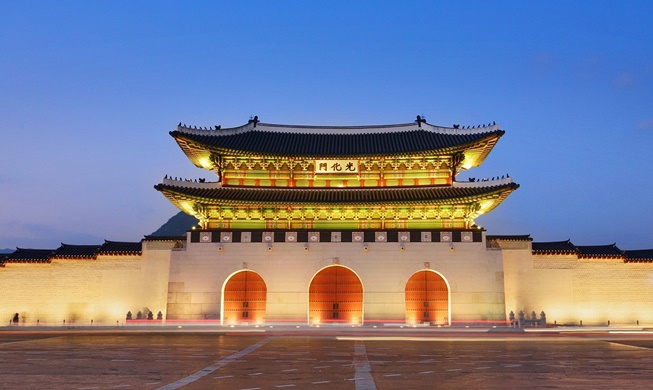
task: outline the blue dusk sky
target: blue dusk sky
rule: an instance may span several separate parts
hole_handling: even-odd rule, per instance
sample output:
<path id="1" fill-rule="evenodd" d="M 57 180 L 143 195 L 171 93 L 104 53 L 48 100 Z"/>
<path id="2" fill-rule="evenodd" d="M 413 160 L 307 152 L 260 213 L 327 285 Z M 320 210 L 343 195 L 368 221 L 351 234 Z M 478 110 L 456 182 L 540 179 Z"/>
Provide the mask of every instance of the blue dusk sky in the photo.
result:
<path id="1" fill-rule="evenodd" d="M 104 240 L 137 241 L 157 228 L 179 211 L 152 187 L 166 175 L 214 180 L 215 176 L 192 165 L 168 133 L 180 122 L 198 126 L 240 126 L 255 114 L 266 123 L 321 125 L 364 125 L 406 123 L 423 114 L 431 125 L 476 125 L 496 121 L 506 132 L 482 166 L 460 174 L 459 179 L 508 175 L 521 185 L 500 207 L 475 221 L 491 234 L 530 234 L 536 242 L 571 239 L 576 245 L 616 244 L 622 249 L 653 249 L 653 152 L 653 1 L 510 1 L 390 2 L 236 1 L 232 2 L 100 1 L 3 1 L 0 16 L 0 248 L 55 248 L 64 244 L 101 244 Z"/>

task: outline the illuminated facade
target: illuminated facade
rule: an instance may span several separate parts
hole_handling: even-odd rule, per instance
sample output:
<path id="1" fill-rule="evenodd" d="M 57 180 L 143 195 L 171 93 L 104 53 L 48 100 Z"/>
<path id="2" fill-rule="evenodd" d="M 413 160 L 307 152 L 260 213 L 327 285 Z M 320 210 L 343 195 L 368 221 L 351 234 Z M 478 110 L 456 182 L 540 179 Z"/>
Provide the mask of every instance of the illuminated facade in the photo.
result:
<path id="1" fill-rule="evenodd" d="M 464 129 L 433 126 L 418 117 L 415 122 L 396 125 L 343 127 L 290 126 L 261 123 L 255 118 L 239 128 L 198 129 L 180 125 L 170 133 L 193 164 L 216 174 L 217 182 L 199 182 L 166 178 L 156 188 L 182 210 L 200 220 L 200 228 L 190 233 L 186 251 L 172 253 L 171 264 L 181 271 L 171 276 L 171 300 L 167 307 L 168 318 L 212 316 L 220 307 L 222 323 L 261 323 L 267 321 L 362 324 L 367 321 L 383 321 L 450 325 L 454 307 L 460 321 L 502 321 L 505 317 L 501 285 L 494 276 L 502 267 L 499 259 L 485 257 L 484 230 L 474 224 L 475 218 L 497 207 L 518 186 L 509 178 L 461 182 L 455 180 L 459 171 L 480 166 L 504 132 L 495 124 Z M 215 292 L 223 298 L 195 304 L 182 302 L 184 295 Z M 447 275 L 459 288 L 452 292 L 439 267 L 458 260 L 466 263 Z M 486 269 L 492 277 L 482 281 L 461 277 L 467 268 Z M 471 296 L 482 292 L 487 296 L 475 304 Z M 431 259 L 437 252 L 443 252 L 439 259 Z M 252 282 L 241 281 L 247 275 Z"/>
<path id="2" fill-rule="evenodd" d="M 396 125 L 344 127 L 291 126 L 260 123 L 257 117 L 239 128 L 198 129 L 180 125 L 170 133 L 193 164 L 216 175 L 213 181 L 165 178 L 155 188 L 183 211 L 198 218 L 199 225 L 182 237 L 148 237 L 137 243 L 106 242 L 98 246 L 64 244 L 56 250 L 19 249 L 0 258 L 0 294 L 4 301 L 0 314 L 8 319 L 18 312 L 24 322 L 125 322 L 125 313 L 161 313 L 163 320 L 208 320 L 226 325 L 276 323 L 321 324 L 428 324 L 432 325 L 505 324 L 510 312 L 545 312 L 549 321 L 560 324 L 653 323 L 653 250 L 622 251 L 615 246 L 577 246 L 568 241 L 544 243 L 532 242 L 530 236 L 492 236 L 475 224 L 476 218 L 498 206 L 518 186 L 510 177 L 457 181 L 458 172 L 480 166 L 504 132 L 495 124 L 468 128 L 432 126 L 419 117 L 415 122 Z"/>
<path id="3" fill-rule="evenodd" d="M 247 125 L 231 129 L 200 130 L 179 126 L 171 134 L 191 161 L 197 166 L 214 172 L 220 181 L 209 183 L 196 183 L 166 179 L 155 187 L 183 211 L 196 217 L 203 229 L 445 229 L 471 229 L 475 217 L 493 209 L 518 186 L 510 178 L 491 182 L 463 183 L 454 180 L 458 171 L 479 166 L 504 132 L 496 124 L 474 129 L 456 129 L 431 126 L 419 118 L 415 123 L 396 125 L 356 127 L 320 127 L 273 125 L 251 120 Z"/>

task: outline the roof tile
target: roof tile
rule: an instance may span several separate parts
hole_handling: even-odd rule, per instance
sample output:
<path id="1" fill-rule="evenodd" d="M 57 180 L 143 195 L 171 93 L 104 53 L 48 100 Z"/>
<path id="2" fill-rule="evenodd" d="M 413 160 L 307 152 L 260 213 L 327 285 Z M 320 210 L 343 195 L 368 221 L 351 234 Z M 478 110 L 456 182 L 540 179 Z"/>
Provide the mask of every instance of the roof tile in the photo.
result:
<path id="1" fill-rule="evenodd" d="M 63 244 L 54 252 L 52 258 L 94 258 L 100 247 L 100 245 L 77 245 Z"/>
<path id="2" fill-rule="evenodd" d="M 608 245 L 584 246 L 576 246 L 578 253 L 579 258 L 623 258 L 624 256 L 623 251 L 618 248 L 615 243 Z"/>
<path id="3" fill-rule="evenodd" d="M 649 249 L 645 250 L 624 250 L 625 262 L 638 262 L 640 261 L 653 262 L 653 249 Z"/>
<path id="4" fill-rule="evenodd" d="M 130 254 L 137 255 L 141 254 L 142 250 L 142 242 L 123 242 L 111 241 L 105 240 L 105 243 L 101 245 L 99 249 L 98 254 L 108 255 L 123 254 Z"/>
<path id="5" fill-rule="evenodd" d="M 323 157 L 346 156 L 365 156 L 411 154 L 441 150 L 473 144 L 485 139 L 496 139 L 504 134 L 504 130 L 496 130 L 487 132 L 452 134 L 434 132 L 420 129 L 410 131 L 396 132 L 323 134 L 317 131 L 301 133 L 293 133 L 275 132 L 254 130 L 224 135 L 208 131 L 204 134 L 194 132 L 190 133 L 176 130 L 169 133 L 176 139 L 190 142 L 201 145 L 209 149 L 238 151 L 242 153 L 283 156 L 318 156 Z"/>
<path id="6" fill-rule="evenodd" d="M 53 254 L 55 250 L 49 249 L 33 249 L 17 248 L 17 250 L 6 257 L 3 263 L 22 262 L 28 262 L 49 263 L 50 259 Z"/>
<path id="7" fill-rule="evenodd" d="M 577 253 L 576 245 L 572 244 L 570 240 L 565 241 L 545 242 L 532 242 L 532 248 L 533 254 L 573 254 Z"/>

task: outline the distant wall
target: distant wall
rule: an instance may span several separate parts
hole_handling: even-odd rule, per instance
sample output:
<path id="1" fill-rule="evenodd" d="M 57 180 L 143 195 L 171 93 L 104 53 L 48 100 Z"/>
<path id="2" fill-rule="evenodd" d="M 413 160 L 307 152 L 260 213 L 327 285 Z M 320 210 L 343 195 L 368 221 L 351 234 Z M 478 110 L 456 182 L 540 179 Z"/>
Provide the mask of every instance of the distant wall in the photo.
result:
<path id="1" fill-rule="evenodd" d="M 95 259 L 53 259 L 51 263 L 7 263 L 4 268 L 0 268 L 0 319 L 8 324 L 15 313 L 19 313 L 21 323 L 63 323 L 64 319 L 68 323 L 107 323 L 124 322 L 127 311 L 131 311 L 135 318 L 138 311 L 150 310 L 155 314 L 161 310 L 165 319 L 169 264 L 170 244 L 143 242 L 143 255 L 104 256 L 100 255 Z"/>
<path id="2" fill-rule="evenodd" d="M 513 310 L 516 316 L 521 309 L 528 315 L 534 310 L 538 315 L 541 311 L 545 312 L 549 323 L 577 325 L 583 320 L 583 325 L 607 325 L 608 320 L 613 325 L 636 325 L 653 324 L 653 263 L 625 263 L 620 259 L 580 259 L 575 255 L 533 255 L 528 242 L 528 247 L 507 249 L 506 244 L 501 243 L 503 250 L 506 303 L 506 312 Z"/>

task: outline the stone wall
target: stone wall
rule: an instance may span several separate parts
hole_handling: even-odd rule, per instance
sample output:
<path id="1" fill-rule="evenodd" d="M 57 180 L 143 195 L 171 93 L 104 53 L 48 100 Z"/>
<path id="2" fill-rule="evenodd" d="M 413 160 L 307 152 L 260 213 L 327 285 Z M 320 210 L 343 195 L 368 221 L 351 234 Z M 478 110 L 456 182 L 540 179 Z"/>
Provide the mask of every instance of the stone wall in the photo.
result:
<path id="1" fill-rule="evenodd" d="M 622 259 L 580 259 L 575 255 L 533 255 L 529 248 L 525 250 L 503 250 L 506 303 L 506 312 L 513 311 L 517 314 L 521 309 L 526 313 L 545 311 L 549 323 L 580 325 L 580 320 L 585 325 L 607 325 L 608 321 L 613 325 L 636 325 L 653 324 L 653 263 L 624 263 Z"/>
<path id="2" fill-rule="evenodd" d="M 323 268 L 336 264 L 347 267 L 357 274 L 364 286 L 364 322 L 403 322 L 405 318 L 405 285 L 413 273 L 426 269 L 434 270 L 445 279 L 450 289 L 450 320 L 454 325 L 477 324 L 487 321 L 505 321 L 510 311 L 545 312 L 549 323 L 583 325 L 634 325 L 653 325 L 653 263 L 625 263 L 620 259 L 578 259 L 576 255 L 532 255 L 530 241 L 499 241 L 487 247 L 485 242 L 446 243 L 436 242 L 329 242 L 299 243 L 295 242 L 243 243 L 192 242 L 188 240 L 183 248 L 172 248 L 172 242 L 144 242 L 142 256 L 99 256 L 95 259 L 55 259 L 50 263 L 8 263 L 0 271 L 0 318 L 8 323 L 16 312 L 25 323 L 80 324 L 124 322 L 126 312 L 160 311 L 166 319 L 221 319 L 222 290 L 229 277 L 244 268 L 258 273 L 267 285 L 266 318 L 268 322 L 291 322 L 306 323 L 308 319 L 308 291 L 312 278 Z"/>
<path id="3" fill-rule="evenodd" d="M 275 242 L 271 244 L 261 243 L 189 243 L 185 250 L 172 252 L 170 268 L 170 281 L 168 295 L 168 319 L 221 319 L 221 300 L 223 287 L 230 276 L 246 268 L 259 274 L 267 284 L 267 321 L 308 321 L 308 291 L 311 280 L 318 271 L 335 263 L 350 268 L 361 279 L 364 291 L 364 321 L 405 321 L 405 287 L 408 280 L 415 272 L 429 268 L 441 274 L 450 285 L 451 322 L 505 321 L 502 260 L 500 251 L 487 251 L 483 242 L 450 244 L 437 242 L 375 243 L 334 242 L 302 243 Z"/>
<path id="4" fill-rule="evenodd" d="M 110 256 L 100 255 L 95 259 L 53 259 L 51 263 L 9 263 L 0 269 L 0 318 L 8 323 L 15 313 L 19 313 L 21 323 L 62 324 L 64 320 L 68 324 L 105 323 L 112 324 L 124 322 L 127 311 L 131 311 L 135 318 L 138 311 L 153 310 L 155 318 L 158 311 L 162 311 L 165 319 L 170 250 L 169 245 L 157 250 L 148 250 L 144 243 L 143 255 L 120 255 Z"/>

